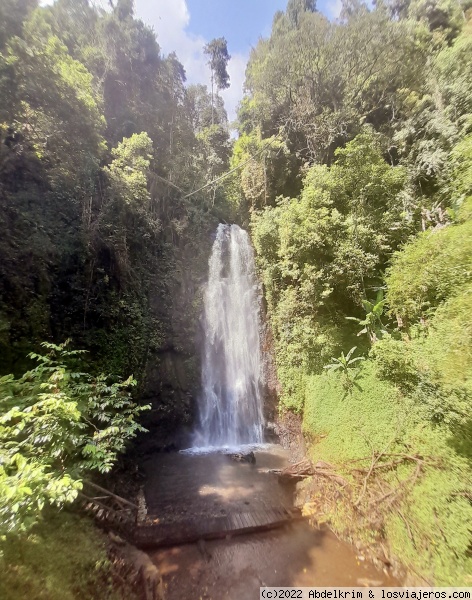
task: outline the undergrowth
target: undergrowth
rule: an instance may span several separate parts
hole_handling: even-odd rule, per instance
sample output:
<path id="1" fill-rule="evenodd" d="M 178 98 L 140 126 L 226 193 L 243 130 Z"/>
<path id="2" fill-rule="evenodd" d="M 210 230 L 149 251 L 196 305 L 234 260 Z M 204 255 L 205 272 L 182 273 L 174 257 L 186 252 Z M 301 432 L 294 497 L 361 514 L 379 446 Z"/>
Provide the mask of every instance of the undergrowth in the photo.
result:
<path id="1" fill-rule="evenodd" d="M 311 452 L 313 463 L 322 460 L 332 463 L 345 480 L 345 488 L 333 491 L 332 502 L 314 500 L 322 503 L 323 520 L 329 521 L 334 530 L 342 535 L 367 542 L 388 543 L 391 554 L 401 561 L 412 574 L 417 574 L 421 582 L 438 585 L 471 585 L 472 563 L 469 548 L 472 517 L 470 490 L 471 469 L 467 456 L 454 449 L 454 430 L 443 422 L 435 423 L 424 420 L 424 409 L 414 392 L 406 394 L 399 385 L 385 379 L 385 365 L 372 359 L 366 361 L 357 379 L 358 385 L 346 393 L 341 374 L 333 372 L 307 377 L 303 424 L 305 435 L 312 441 Z"/>
<path id="2" fill-rule="evenodd" d="M 0 545 L 0 599 L 7 600 L 137 600 L 132 588 L 121 583 L 118 587 L 114 581 L 112 564 L 107 557 L 105 536 L 92 525 L 89 520 L 64 512 L 52 515 L 42 521 L 28 534 L 13 536 Z"/>

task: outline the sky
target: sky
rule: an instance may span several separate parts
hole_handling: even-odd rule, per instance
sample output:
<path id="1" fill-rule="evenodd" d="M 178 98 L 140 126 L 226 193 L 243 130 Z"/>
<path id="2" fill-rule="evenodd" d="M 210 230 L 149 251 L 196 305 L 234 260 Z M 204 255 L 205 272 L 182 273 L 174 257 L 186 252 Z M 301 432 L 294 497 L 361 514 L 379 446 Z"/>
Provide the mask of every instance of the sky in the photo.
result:
<path id="1" fill-rule="evenodd" d="M 267 37 L 270 33 L 273 17 L 276 11 L 285 9 L 288 0 L 135 0 L 135 15 L 153 28 L 156 33 L 157 39 L 163 53 L 168 54 L 175 51 L 186 72 L 188 83 L 201 83 L 209 85 L 210 75 L 202 49 L 212 38 L 225 37 L 228 43 L 228 50 L 231 57 L 228 66 L 228 72 L 230 76 L 230 88 L 221 92 L 224 99 L 230 122 L 236 119 L 237 106 L 243 95 L 245 71 L 251 48 L 256 45 L 259 37 Z M 341 0 L 318 0 L 317 8 L 331 19 L 338 17 L 341 6 Z M 51 4 L 54 0 L 43 0 L 41 4 Z"/>

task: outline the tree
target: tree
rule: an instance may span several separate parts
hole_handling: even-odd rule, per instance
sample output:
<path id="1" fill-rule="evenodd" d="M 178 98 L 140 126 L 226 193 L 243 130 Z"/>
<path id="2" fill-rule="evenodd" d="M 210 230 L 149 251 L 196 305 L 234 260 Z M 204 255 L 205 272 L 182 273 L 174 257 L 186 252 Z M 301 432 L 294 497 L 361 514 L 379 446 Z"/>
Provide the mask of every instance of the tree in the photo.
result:
<path id="1" fill-rule="evenodd" d="M 301 16 L 304 12 L 316 12 L 316 0 L 289 0 L 287 6 L 286 13 L 292 26 L 296 28 L 298 27 L 300 22 Z"/>
<path id="2" fill-rule="evenodd" d="M 131 19 L 133 17 L 134 7 L 134 0 L 118 0 L 116 6 L 115 10 L 120 21 L 123 21 L 127 19 Z"/>
<path id="3" fill-rule="evenodd" d="M 152 141 L 146 132 L 135 134 L 128 138 L 124 138 L 112 152 L 113 160 L 104 170 L 110 180 L 114 194 L 122 199 L 126 205 L 137 207 L 146 206 L 149 201 L 149 194 L 147 188 L 147 177 L 153 150 Z"/>
<path id="4" fill-rule="evenodd" d="M 408 91 L 417 91 L 424 78 L 423 72 L 427 54 L 418 50 L 409 23 L 391 21 L 383 10 L 368 11 L 364 6 L 341 22 L 331 22 L 319 12 L 302 11 L 296 28 L 284 26 L 284 18 L 275 22 L 270 40 L 261 40 L 251 54 L 246 73 L 246 87 L 250 95 L 241 112 L 242 124 L 249 119 L 263 131 L 263 137 L 270 137 L 283 126 L 300 161 L 328 163 L 333 160 L 334 150 L 359 133 L 361 124 L 367 122 L 390 135 L 398 114 L 403 110 Z M 391 52 L 384 52 L 387 44 Z M 366 34 L 370 42 L 365 44 Z M 288 67 L 281 69 L 282 64 Z"/>
<path id="5" fill-rule="evenodd" d="M 209 57 L 208 64 L 211 70 L 211 86 L 212 108 L 212 126 L 214 123 L 214 85 L 216 84 L 217 94 L 218 96 L 218 90 L 229 88 L 229 75 L 227 71 L 227 65 L 231 57 L 228 53 L 227 46 L 227 42 L 225 38 L 216 38 L 204 46 L 204 53 Z"/>
<path id="6" fill-rule="evenodd" d="M 248 210 L 258 209 L 273 203 L 277 193 L 287 192 L 289 188 L 291 170 L 294 160 L 284 142 L 275 136 L 268 138 L 262 139 L 259 130 L 253 130 L 250 135 L 242 134 L 235 143 L 232 166 L 234 167 L 239 163 L 245 163 L 240 175 L 241 185 Z M 249 160 L 252 155 L 254 159 Z"/>
<path id="7" fill-rule="evenodd" d="M 153 150 L 152 139 L 144 132 L 122 140 L 112 151 L 113 160 L 103 170 L 109 182 L 108 199 L 97 216 L 97 223 L 100 231 L 109 248 L 113 250 L 114 256 L 123 278 L 132 277 L 133 265 L 138 259 L 140 265 L 145 265 L 150 254 L 146 241 L 155 240 L 161 226 L 160 222 L 153 214 L 151 207 L 151 196 L 148 190 L 148 179 Z"/>
<path id="8" fill-rule="evenodd" d="M 208 92 L 207 86 L 200 84 L 188 86 L 186 92 L 186 107 L 194 132 L 198 134 L 208 127 L 212 126 L 212 100 L 211 93 Z M 213 125 L 221 125 L 227 129 L 228 125 L 228 119 L 223 100 L 220 96 L 214 98 L 213 113 Z"/>
<path id="9" fill-rule="evenodd" d="M 23 22 L 27 19 L 29 14 L 38 6 L 38 0 L 2 0 L 0 7 L 0 50 L 3 50 L 8 38 L 20 35 Z"/>
<path id="10" fill-rule="evenodd" d="M 39 159 L 47 161 L 49 168 L 49 179 L 52 184 L 62 189 L 64 185 L 73 187 L 86 178 L 90 171 L 97 171 L 99 161 L 104 150 L 103 132 L 105 123 L 101 110 L 101 99 L 93 84 L 93 76 L 82 63 L 71 57 L 66 46 L 53 32 L 44 13 L 35 10 L 23 27 L 23 39 L 13 38 L 7 48 L 8 65 L 14 71 L 12 104 L 9 108 L 9 119 L 23 135 L 25 141 L 34 151 Z"/>

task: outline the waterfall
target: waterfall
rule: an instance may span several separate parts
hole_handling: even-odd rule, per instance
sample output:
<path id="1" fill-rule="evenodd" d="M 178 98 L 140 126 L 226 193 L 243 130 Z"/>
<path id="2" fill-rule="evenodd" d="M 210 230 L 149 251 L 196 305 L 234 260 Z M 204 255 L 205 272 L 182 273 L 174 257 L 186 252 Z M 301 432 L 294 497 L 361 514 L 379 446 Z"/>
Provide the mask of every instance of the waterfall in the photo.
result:
<path id="1" fill-rule="evenodd" d="M 237 446 L 243 444 L 263 443 L 263 415 L 261 391 L 261 373 L 259 288 L 255 270 L 253 250 L 247 232 L 236 225 L 219 224 L 209 263 L 209 276 L 204 295 L 204 313 L 203 317 L 204 341 L 202 364 L 202 390 L 199 400 L 200 426 L 195 438 L 196 446 Z"/>

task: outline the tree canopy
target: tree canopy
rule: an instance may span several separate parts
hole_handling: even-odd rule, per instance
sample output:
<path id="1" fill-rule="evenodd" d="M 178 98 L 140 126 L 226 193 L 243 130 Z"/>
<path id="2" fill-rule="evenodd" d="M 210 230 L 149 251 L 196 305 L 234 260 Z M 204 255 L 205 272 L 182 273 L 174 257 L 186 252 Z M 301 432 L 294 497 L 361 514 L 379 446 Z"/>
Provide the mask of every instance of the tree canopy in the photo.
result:
<path id="1" fill-rule="evenodd" d="M 227 42 L 225 38 L 216 38 L 204 46 L 204 53 L 209 57 L 208 65 L 209 65 L 217 87 L 219 89 L 225 89 L 229 87 L 229 76 L 227 70 L 227 65 L 231 57 L 230 56 L 227 49 Z"/>

